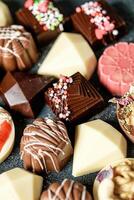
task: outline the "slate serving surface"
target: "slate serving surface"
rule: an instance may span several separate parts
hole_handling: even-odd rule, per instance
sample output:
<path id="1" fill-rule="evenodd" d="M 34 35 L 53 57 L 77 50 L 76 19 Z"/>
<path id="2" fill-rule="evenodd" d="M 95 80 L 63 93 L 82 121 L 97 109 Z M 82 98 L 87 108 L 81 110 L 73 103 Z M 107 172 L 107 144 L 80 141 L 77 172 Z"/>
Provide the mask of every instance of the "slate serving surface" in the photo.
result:
<path id="1" fill-rule="evenodd" d="M 127 41 L 129 42 L 134 41 L 134 0 L 108 0 L 108 1 L 118 12 L 122 17 L 126 20 L 128 28 L 128 32 L 125 36 L 120 39 L 120 41 Z M 19 154 L 19 146 L 22 133 L 24 128 L 26 124 L 30 122 L 30 120 L 27 120 L 17 116 L 13 116 L 14 121 L 16 126 L 16 134 L 15 145 L 11 155 L 10 155 L 6 161 L 1 164 L 0 165 L 0 173 L 4 172 L 15 167 L 23 167 Z M 55 173 L 50 173 L 50 174 L 46 176 L 45 174 L 44 179 L 44 187 L 46 187 L 51 183 L 54 181 L 61 181 L 65 178 L 71 178 L 75 180 L 77 180 L 86 185 L 88 190 L 92 192 L 92 187 L 94 179 L 96 175 L 96 173 L 76 178 L 75 178 L 71 175 L 72 167 L 72 158 L 71 161 L 64 168 L 59 174 Z M 107 104 L 103 111 L 89 119 L 90 120 L 97 119 L 99 118 L 109 123 L 122 132 L 117 121 L 116 116 L 116 112 L 115 106 L 111 104 Z M 67 14 L 71 13 L 74 7 L 81 4 L 82 3 L 86 2 L 86 0 L 55 0 L 56 4 L 64 9 L 64 13 Z M 91 81 L 92 81 L 93 85 L 98 89 L 104 98 L 106 103 L 111 97 L 111 96 L 102 86 L 99 82 L 96 73 L 95 73 Z M 9 6 L 14 16 L 14 12 L 23 5 L 24 0 L 5 0 L 5 1 Z M 41 61 L 46 55 L 48 51 L 52 44 L 50 44 L 50 45 L 41 50 L 42 54 L 40 60 L 31 71 L 35 72 L 39 65 L 40 65 Z M 127 139 L 128 143 L 128 147 L 127 156 L 130 157 L 134 157 L 134 145 L 130 142 Z M 43 117 L 52 115 L 51 110 L 47 107 L 49 106 L 45 106 L 42 110 L 39 116 L 43 116 Z M 98 58 L 103 51 L 103 47 L 102 49 L 98 49 L 95 53 Z"/>

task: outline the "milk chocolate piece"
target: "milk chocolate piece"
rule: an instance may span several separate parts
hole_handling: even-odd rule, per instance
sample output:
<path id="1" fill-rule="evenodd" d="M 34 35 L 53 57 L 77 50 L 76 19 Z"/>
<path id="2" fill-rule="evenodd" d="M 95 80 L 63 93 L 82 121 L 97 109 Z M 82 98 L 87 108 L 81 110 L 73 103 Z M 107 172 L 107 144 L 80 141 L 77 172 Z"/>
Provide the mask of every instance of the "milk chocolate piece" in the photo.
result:
<path id="1" fill-rule="evenodd" d="M 126 27 L 126 23 L 105 0 L 99 0 L 94 2 L 92 1 L 85 3 L 79 7 L 76 8 L 76 11 L 71 17 L 73 24 L 76 30 L 82 34 L 89 42 L 92 46 L 96 47 L 99 44 L 108 45 L 108 43 L 112 42 L 119 38 L 122 34 L 124 34 Z"/>
<path id="2" fill-rule="evenodd" d="M 29 0 L 27 0 L 24 5 L 24 8 L 23 8 L 18 11 L 17 10 L 16 16 L 19 23 L 23 25 L 35 35 L 40 44 L 50 42 L 50 41 L 58 36 L 60 32 L 62 32 L 64 29 L 63 25 L 65 22 L 63 15 L 63 14 L 60 13 L 59 9 L 54 6 L 52 2 L 48 0 L 44 0 L 44 2 L 38 2 L 38 3 L 33 1 L 29 4 Z M 35 2 L 36 3 L 36 7 L 35 4 Z"/>
<path id="3" fill-rule="evenodd" d="M 49 200 L 53 199 L 62 200 L 68 200 L 66 199 L 73 200 L 92 200 L 92 198 L 88 191 L 87 192 L 86 187 L 81 184 L 81 183 L 73 181 L 74 180 L 64 179 L 62 183 L 60 184 L 56 182 L 51 184 L 47 190 L 42 193 L 40 200 Z"/>
<path id="4" fill-rule="evenodd" d="M 34 117 L 39 112 L 43 105 L 43 92 L 46 90 L 48 85 L 53 81 L 53 77 L 35 75 L 21 72 L 7 72 L 0 85 L 0 91 L 2 95 L 2 97 L 4 101 L 13 111 L 17 112 L 26 117 Z"/>
<path id="5" fill-rule="evenodd" d="M 94 195 L 94 200 L 100 200 L 109 199 L 113 200 L 117 199 L 122 200 L 133 200 L 134 194 L 134 170 L 134 159 L 132 158 L 128 158 L 121 160 L 117 160 L 117 161 L 113 163 L 109 163 L 109 165 L 102 169 L 98 174 L 95 180 L 93 189 Z"/>
<path id="6" fill-rule="evenodd" d="M 80 73 L 77 73 L 70 77 L 68 77 L 62 76 L 57 83 L 53 84 L 53 88 L 49 88 L 45 94 L 45 98 L 48 104 L 56 115 L 59 118 L 64 120 L 73 122 L 77 122 L 88 114 L 90 116 L 96 112 L 100 108 L 103 106 L 103 99 L 99 93 L 96 90 Z"/>
<path id="7" fill-rule="evenodd" d="M 17 69 L 22 70 L 29 69 L 37 60 L 39 55 L 35 44 L 33 39 L 30 33 L 26 32 L 22 26 L 14 25 L 12 25 L 12 26 L 0 28 L 0 67 L 4 68 L 4 70 L 9 71 L 13 71 Z"/>
<path id="8" fill-rule="evenodd" d="M 0 199 L 3 200 L 39 200 L 42 188 L 43 183 L 43 179 L 42 177 L 28 172 L 23 169 L 19 168 L 15 168 L 13 169 L 8 171 L 1 174 L 0 175 Z M 23 191 L 22 189 L 23 187 Z"/>
<path id="9" fill-rule="evenodd" d="M 63 122 L 62 122 L 58 120 L 54 120 L 47 118 L 37 118 L 33 123 L 33 124 L 28 125 L 24 130 L 23 136 L 21 140 L 20 150 L 21 154 L 21 159 L 23 160 L 25 168 L 32 171 L 36 173 L 40 173 L 53 171 L 58 172 L 63 168 L 70 158 L 73 152 L 70 140 L 69 139 L 66 128 Z"/>

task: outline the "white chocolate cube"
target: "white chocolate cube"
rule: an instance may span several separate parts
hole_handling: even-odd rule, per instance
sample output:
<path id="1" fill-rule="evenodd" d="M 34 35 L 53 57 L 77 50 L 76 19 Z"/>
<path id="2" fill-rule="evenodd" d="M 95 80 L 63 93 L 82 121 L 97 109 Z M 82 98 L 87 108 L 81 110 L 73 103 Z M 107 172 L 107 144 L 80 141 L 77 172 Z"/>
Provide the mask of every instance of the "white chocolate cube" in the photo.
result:
<path id="1" fill-rule="evenodd" d="M 53 75 L 57 77 L 61 75 L 70 76 L 77 72 L 80 72 L 85 78 L 89 79 L 92 75 L 95 69 L 97 62 L 95 55 L 86 40 L 79 34 L 72 33 L 68 33 L 62 32 L 52 47 L 47 56 L 41 65 L 38 71 L 38 74 L 45 75 Z"/>
<path id="2" fill-rule="evenodd" d="M 95 172 L 101 169 L 105 166 L 112 162 L 125 157 L 126 156 L 127 148 L 127 143 L 125 139 L 122 134 L 113 127 L 107 123 L 101 120 L 95 120 L 93 121 L 78 125 L 76 128 L 75 141 L 74 151 L 73 168 L 73 172 L 72 172 L 74 176 L 80 176 L 94 172 Z"/>
<path id="3" fill-rule="evenodd" d="M 9 171 L 5 172 L 0 175 L 0 199 L 3 200 L 39 200 L 42 188 L 43 178 L 37 175 L 35 175 L 31 173 L 19 168 L 16 168 Z"/>

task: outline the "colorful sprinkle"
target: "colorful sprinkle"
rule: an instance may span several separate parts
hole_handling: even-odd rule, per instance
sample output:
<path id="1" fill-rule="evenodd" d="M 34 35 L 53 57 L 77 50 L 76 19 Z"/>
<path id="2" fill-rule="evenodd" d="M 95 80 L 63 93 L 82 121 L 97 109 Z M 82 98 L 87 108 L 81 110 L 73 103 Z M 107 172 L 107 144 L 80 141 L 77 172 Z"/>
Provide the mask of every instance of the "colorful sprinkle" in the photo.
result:
<path id="1" fill-rule="evenodd" d="M 90 16 L 90 22 L 96 25 L 95 34 L 98 40 L 99 38 L 99 40 L 103 39 L 104 36 L 109 33 L 114 34 L 112 35 L 117 36 L 119 34 L 118 30 L 114 29 L 115 27 L 115 25 L 113 21 L 112 22 L 109 16 L 107 16 L 107 11 L 103 9 L 100 3 L 91 1 L 89 3 L 87 2 L 82 5 L 81 6 L 76 8 L 76 12 L 78 13 L 83 12 L 87 15 Z"/>
<path id="2" fill-rule="evenodd" d="M 58 26 L 60 30 L 63 31 L 63 27 L 62 23 L 63 19 L 63 15 L 60 12 L 58 8 L 54 7 L 53 2 L 52 4 L 51 0 L 27 0 L 24 5 L 25 8 L 29 9 L 38 21 L 45 31 L 50 30 L 54 31 Z"/>

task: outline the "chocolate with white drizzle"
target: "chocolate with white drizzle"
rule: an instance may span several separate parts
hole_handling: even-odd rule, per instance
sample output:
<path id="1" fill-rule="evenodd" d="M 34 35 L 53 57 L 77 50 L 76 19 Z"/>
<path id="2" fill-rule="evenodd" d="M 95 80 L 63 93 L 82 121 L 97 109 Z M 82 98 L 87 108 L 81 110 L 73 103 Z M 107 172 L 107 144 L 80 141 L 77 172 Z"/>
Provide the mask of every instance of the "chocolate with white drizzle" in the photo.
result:
<path id="1" fill-rule="evenodd" d="M 73 181 L 73 180 L 64 179 L 61 184 L 60 184 L 56 182 L 51 184 L 47 190 L 42 193 L 40 200 L 92 200 L 92 198 L 88 191 L 87 193 L 86 187 L 81 184 L 81 183 Z"/>
<path id="2" fill-rule="evenodd" d="M 21 156 L 22 161 L 23 159 L 25 169 L 31 170 L 32 171 L 36 173 L 48 172 L 52 171 L 59 172 L 64 166 L 70 158 L 73 152 L 70 140 L 69 139 L 66 128 L 63 122 L 59 121 L 60 120 L 53 121 L 52 119 L 46 118 L 37 118 L 33 123 L 33 124 L 28 125 L 24 130 L 23 136 L 21 140 L 20 150 Z"/>
<path id="3" fill-rule="evenodd" d="M 38 57 L 38 52 L 34 41 L 31 34 L 28 31 L 27 33 L 23 27 L 23 26 L 16 25 L 12 25 L 8 27 L 1 27 L 0 30 L 0 67 L 4 68 L 7 71 L 12 71 L 17 69 L 22 70 L 29 68 L 37 61 Z"/>

